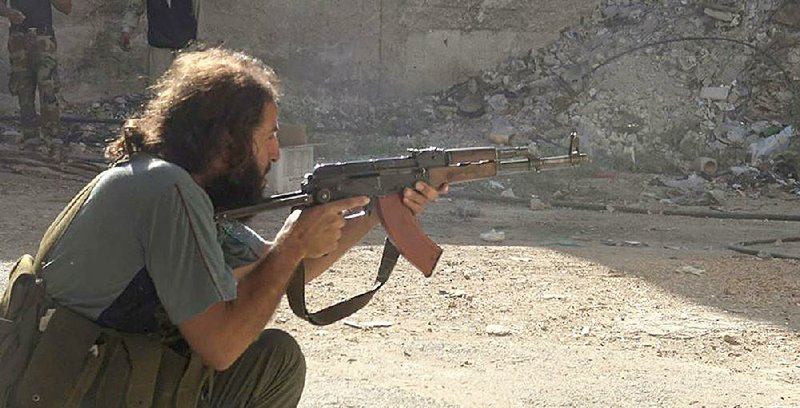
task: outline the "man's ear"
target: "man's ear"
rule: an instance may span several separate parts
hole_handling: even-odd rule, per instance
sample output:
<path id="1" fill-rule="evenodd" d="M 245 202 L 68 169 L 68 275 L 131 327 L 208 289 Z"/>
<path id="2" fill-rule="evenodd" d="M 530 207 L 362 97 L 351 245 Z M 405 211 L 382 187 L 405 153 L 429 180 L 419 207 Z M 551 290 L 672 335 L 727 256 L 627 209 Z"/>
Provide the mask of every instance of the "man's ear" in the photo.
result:
<path id="1" fill-rule="evenodd" d="M 226 171 L 232 165 L 231 161 L 233 144 L 233 140 L 228 129 L 221 129 L 218 136 L 221 140 L 219 146 L 215 155 L 210 158 L 211 161 L 208 167 L 210 173 L 217 175 Z"/>

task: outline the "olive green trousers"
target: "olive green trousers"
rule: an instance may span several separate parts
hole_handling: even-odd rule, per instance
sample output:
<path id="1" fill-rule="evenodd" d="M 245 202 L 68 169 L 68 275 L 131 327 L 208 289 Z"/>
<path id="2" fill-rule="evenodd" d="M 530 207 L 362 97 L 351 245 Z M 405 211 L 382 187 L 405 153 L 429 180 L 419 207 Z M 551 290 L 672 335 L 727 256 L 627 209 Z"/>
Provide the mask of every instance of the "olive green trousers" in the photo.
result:
<path id="1" fill-rule="evenodd" d="M 201 397 L 199 407 L 277 407 L 296 407 L 300 399 L 304 387 L 306 370 L 305 359 L 295 339 L 285 332 L 273 329 L 262 331 L 260 336 L 231 367 L 224 371 L 214 373 L 207 389 Z"/>

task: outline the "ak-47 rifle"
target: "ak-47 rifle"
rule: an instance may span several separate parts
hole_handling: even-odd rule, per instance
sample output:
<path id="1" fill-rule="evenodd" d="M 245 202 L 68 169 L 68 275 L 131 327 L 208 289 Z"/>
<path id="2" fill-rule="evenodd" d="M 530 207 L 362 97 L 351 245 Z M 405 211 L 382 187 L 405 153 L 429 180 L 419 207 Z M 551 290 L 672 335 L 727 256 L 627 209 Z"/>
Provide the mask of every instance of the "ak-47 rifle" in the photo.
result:
<path id="1" fill-rule="evenodd" d="M 306 175 L 299 191 L 270 196 L 250 205 L 217 213 L 217 219 L 236 219 L 275 209 L 289 207 L 308 207 L 350 197 L 361 196 L 372 196 L 369 206 L 377 210 L 380 221 L 387 234 L 378 275 L 372 289 L 361 294 L 315 313 L 309 313 L 305 304 L 305 272 L 301 262 L 287 288 L 287 297 L 294 313 L 315 325 L 327 325 L 348 316 L 367 304 L 375 292 L 386 282 L 400 254 L 427 277 L 431 275 L 443 250 L 422 231 L 415 217 L 402 202 L 402 190 L 421 180 L 437 188 L 444 183 L 453 184 L 490 178 L 500 175 L 524 172 L 537 172 L 545 170 L 576 166 L 589 161 L 589 157 L 579 151 L 578 136 L 573 132 L 570 136 L 570 145 L 567 155 L 539 157 L 527 147 L 509 147 L 505 148 L 485 147 L 445 149 L 436 148 L 410 149 L 407 156 L 317 165 L 311 173 Z"/>

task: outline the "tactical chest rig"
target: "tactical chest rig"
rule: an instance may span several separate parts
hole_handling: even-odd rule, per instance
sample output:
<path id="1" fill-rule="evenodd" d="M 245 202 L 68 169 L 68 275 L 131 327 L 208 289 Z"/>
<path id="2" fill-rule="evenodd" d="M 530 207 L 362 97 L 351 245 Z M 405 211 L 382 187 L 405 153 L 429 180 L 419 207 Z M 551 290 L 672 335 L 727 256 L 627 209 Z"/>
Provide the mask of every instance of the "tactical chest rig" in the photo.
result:
<path id="1" fill-rule="evenodd" d="M 0 408 L 31 407 L 195 407 L 211 371 L 203 366 L 197 354 L 186 357 L 163 345 L 159 336 L 125 333 L 102 327 L 65 307 L 57 305 L 46 295 L 43 279 L 38 277 L 43 259 L 62 235 L 87 199 L 100 175 L 81 190 L 62 211 L 45 233 L 35 258 L 27 254 L 22 256 L 11 269 L 7 285 L 0 304 Z"/>

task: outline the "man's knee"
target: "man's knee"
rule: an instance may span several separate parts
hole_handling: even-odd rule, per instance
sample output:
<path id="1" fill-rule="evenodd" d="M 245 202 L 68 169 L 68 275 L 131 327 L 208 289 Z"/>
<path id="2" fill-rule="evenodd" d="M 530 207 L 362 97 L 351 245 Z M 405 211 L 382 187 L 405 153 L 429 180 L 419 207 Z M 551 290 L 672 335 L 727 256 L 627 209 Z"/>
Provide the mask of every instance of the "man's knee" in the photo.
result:
<path id="1" fill-rule="evenodd" d="M 281 362 L 281 369 L 295 378 L 305 378 L 306 367 L 304 354 L 296 340 L 291 335 L 281 330 L 273 329 L 269 329 L 263 331 L 252 347 L 258 347 L 261 353 L 265 353 L 270 356 L 270 360 L 274 359 Z"/>

